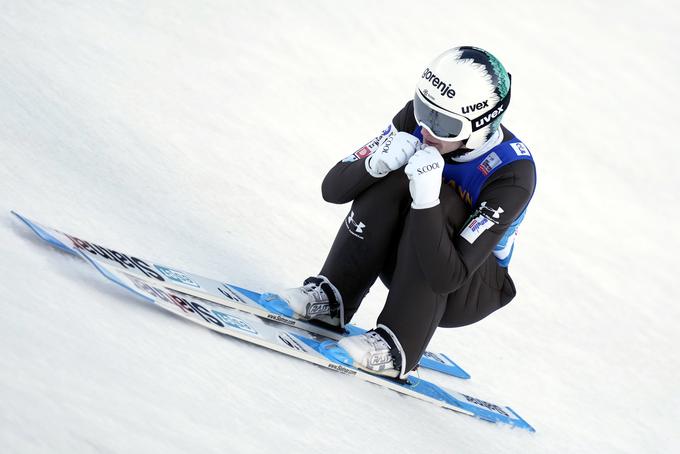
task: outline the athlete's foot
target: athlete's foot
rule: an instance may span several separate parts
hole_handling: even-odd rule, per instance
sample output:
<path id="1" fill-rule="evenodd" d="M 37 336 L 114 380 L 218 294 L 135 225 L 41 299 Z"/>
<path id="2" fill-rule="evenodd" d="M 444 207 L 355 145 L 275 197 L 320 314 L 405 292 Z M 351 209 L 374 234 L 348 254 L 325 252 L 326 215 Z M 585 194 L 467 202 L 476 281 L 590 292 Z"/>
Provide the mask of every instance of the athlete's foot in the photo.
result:
<path id="1" fill-rule="evenodd" d="M 353 361 L 353 365 L 358 368 L 374 374 L 381 375 L 393 378 L 403 378 L 404 374 L 402 370 L 403 358 L 403 353 L 400 346 L 389 329 L 379 324 L 379 327 L 362 334 L 345 337 L 336 344 L 346 351 Z"/>
<path id="2" fill-rule="evenodd" d="M 318 320 L 333 326 L 344 327 L 344 310 L 340 293 L 330 282 L 326 277 L 322 275 L 305 279 L 303 287 L 292 288 L 280 291 L 276 295 L 287 304 L 290 308 L 298 317 L 309 320 Z"/>

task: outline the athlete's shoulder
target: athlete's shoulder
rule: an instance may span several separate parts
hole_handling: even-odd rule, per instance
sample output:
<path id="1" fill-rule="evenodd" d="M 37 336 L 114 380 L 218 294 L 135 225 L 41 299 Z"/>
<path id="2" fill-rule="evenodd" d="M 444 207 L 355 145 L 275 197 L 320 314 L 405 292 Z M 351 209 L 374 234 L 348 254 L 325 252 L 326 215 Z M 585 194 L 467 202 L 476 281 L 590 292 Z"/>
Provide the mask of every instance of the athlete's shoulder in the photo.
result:
<path id="1" fill-rule="evenodd" d="M 502 138 L 501 143 L 516 139 L 516 137 L 513 132 L 508 129 L 505 125 L 501 124 L 500 127 L 502 135 Z"/>
<path id="2" fill-rule="evenodd" d="M 417 125 L 414 114 L 413 104 L 413 100 L 411 98 L 404 106 L 393 118 L 392 123 L 397 131 L 401 131 L 411 133 L 416 129 Z"/>
<path id="3" fill-rule="evenodd" d="M 507 152 L 508 156 L 512 158 L 512 161 L 519 160 L 528 160 L 533 161 L 533 155 L 525 142 L 518 137 L 504 125 L 500 125 L 502 137 L 499 143 L 492 149 L 495 151 L 500 151 Z"/>
<path id="4" fill-rule="evenodd" d="M 505 127 L 501 126 L 503 136 L 500 143 L 493 148 L 489 153 L 495 153 L 494 159 L 503 164 L 490 176 L 485 185 L 485 189 L 500 186 L 517 186 L 523 188 L 531 194 L 534 191 L 536 183 L 536 168 L 532 153 L 526 145 L 513 133 Z"/>

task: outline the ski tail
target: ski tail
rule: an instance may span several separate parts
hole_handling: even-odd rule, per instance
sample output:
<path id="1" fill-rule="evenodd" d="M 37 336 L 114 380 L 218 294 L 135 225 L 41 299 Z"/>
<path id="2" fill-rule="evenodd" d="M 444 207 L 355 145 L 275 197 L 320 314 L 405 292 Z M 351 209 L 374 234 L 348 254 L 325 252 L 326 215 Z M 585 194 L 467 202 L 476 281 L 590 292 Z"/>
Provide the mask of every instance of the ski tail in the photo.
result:
<path id="1" fill-rule="evenodd" d="M 443 353 L 434 353 L 425 351 L 419 362 L 420 365 L 426 368 L 434 370 L 463 379 L 471 379 L 470 375 L 452 360 L 448 356 Z"/>

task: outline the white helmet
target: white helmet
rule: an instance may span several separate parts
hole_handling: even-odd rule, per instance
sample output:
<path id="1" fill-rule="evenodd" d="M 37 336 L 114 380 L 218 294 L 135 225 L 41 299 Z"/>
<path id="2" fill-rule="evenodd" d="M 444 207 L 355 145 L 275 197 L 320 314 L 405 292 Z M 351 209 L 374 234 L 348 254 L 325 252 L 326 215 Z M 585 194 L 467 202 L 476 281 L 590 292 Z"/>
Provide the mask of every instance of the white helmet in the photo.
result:
<path id="1" fill-rule="evenodd" d="M 466 141 L 464 145 L 467 149 L 473 150 L 483 145 L 500 126 L 501 119 L 509 104 L 511 79 L 504 67 L 491 53 L 479 48 L 464 46 L 449 49 L 433 60 L 423 73 L 417 85 L 414 100 L 414 112 L 417 123 L 439 139 L 447 141 Z"/>

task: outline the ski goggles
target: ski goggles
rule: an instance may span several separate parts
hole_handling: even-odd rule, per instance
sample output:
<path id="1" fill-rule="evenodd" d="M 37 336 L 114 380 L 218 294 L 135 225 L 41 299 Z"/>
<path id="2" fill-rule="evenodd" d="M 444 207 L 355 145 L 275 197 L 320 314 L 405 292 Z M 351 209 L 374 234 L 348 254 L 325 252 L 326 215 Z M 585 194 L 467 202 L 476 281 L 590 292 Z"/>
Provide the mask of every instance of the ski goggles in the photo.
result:
<path id="1" fill-rule="evenodd" d="M 417 89 L 413 101 L 415 119 L 420 126 L 426 129 L 432 135 L 439 140 L 447 142 L 459 141 L 468 139 L 472 133 L 488 125 L 505 112 L 510 100 L 510 89 L 503 99 L 499 100 L 492 110 L 476 118 L 470 119 L 466 117 L 447 110 L 429 101 L 421 91 Z"/>

